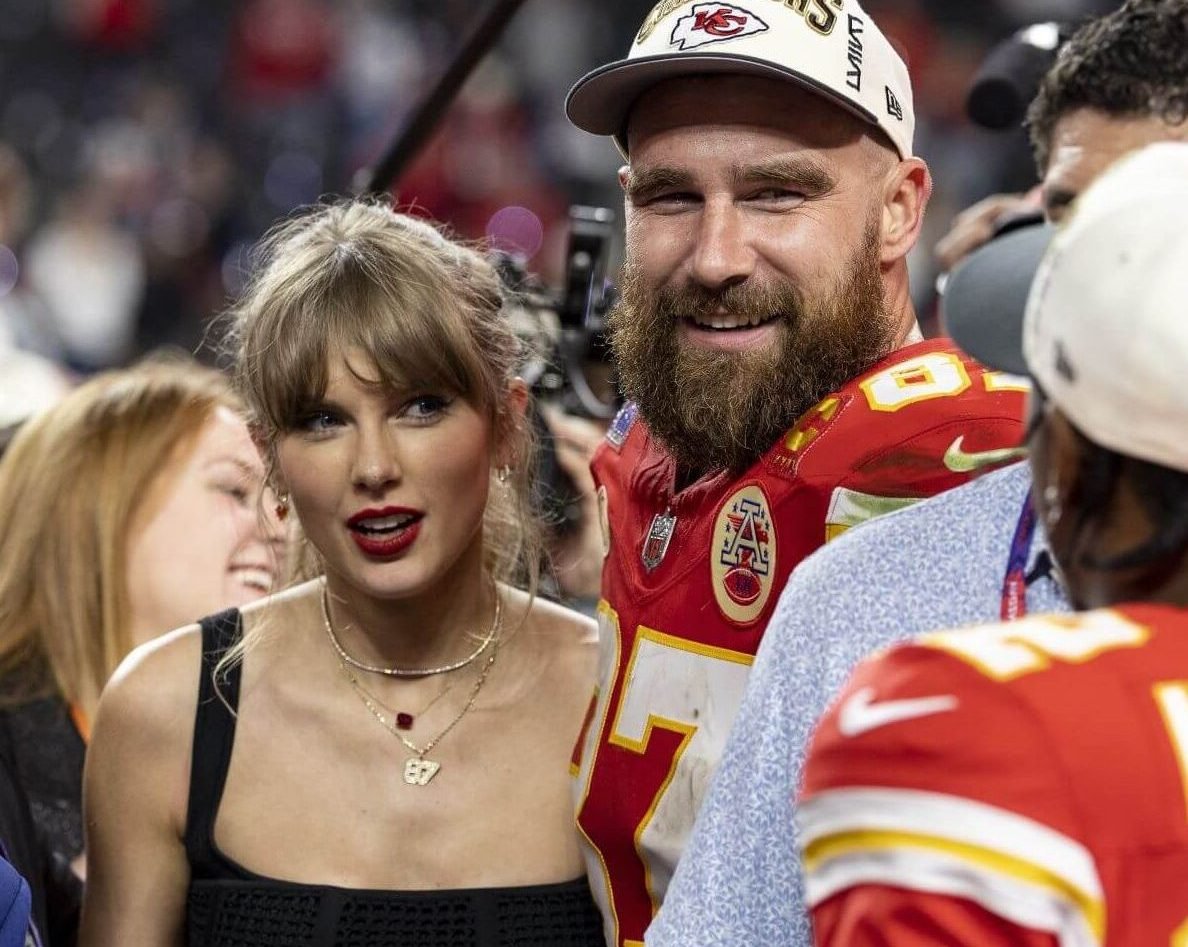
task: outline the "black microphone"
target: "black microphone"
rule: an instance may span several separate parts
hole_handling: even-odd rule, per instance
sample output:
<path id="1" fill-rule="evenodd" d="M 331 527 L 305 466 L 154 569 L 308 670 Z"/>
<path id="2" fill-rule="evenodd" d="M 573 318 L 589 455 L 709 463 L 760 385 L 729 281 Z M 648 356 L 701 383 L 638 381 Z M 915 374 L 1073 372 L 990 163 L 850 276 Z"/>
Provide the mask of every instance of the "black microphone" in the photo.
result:
<path id="1" fill-rule="evenodd" d="M 990 50 L 975 76 L 967 98 L 966 109 L 971 121 L 985 128 L 999 130 L 1020 126 L 1044 76 L 1054 62 L 1060 46 L 1071 36 L 1072 29 L 1069 25 L 1056 22 L 1042 22 L 1023 28 Z"/>

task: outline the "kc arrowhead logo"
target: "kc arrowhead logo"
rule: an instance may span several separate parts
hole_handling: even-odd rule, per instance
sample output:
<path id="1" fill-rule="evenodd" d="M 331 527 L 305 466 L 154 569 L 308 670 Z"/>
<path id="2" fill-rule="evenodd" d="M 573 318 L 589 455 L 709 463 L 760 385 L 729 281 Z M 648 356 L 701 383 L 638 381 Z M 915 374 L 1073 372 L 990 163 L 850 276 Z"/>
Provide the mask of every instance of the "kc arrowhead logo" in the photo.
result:
<path id="1" fill-rule="evenodd" d="M 689 15 L 681 17 L 677 22 L 671 37 L 671 45 L 684 50 L 766 31 L 770 28 L 763 20 L 743 8 L 723 3 L 701 3 L 693 6 Z"/>

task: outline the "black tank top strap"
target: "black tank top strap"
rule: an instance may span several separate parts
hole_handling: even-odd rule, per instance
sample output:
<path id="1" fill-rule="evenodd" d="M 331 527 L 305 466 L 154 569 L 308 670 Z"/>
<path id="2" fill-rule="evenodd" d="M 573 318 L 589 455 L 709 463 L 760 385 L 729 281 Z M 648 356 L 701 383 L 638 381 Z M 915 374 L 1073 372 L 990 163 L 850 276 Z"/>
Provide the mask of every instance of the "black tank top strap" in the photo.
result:
<path id="1" fill-rule="evenodd" d="M 220 860 L 213 844 L 214 823 L 223 792 L 234 741 L 242 667 L 242 662 L 237 662 L 219 674 L 216 687 L 215 670 L 219 662 L 242 635 L 242 620 L 239 610 L 232 608 L 201 620 L 202 650 L 201 673 L 194 731 L 185 840 L 185 845 L 192 872 L 199 877 L 218 870 Z"/>

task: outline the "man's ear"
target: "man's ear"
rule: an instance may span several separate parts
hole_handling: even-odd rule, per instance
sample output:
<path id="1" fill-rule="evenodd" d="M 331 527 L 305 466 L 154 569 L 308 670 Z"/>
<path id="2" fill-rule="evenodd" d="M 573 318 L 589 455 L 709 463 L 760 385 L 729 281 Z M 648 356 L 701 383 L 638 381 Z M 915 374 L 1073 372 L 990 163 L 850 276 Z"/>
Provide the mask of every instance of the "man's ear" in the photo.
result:
<path id="1" fill-rule="evenodd" d="M 881 218 L 880 247 L 880 260 L 885 265 L 897 262 L 907 256 L 918 240 L 925 210 L 931 195 L 933 185 L 930 171 L 922 159 L 911 157 L 900 161 L 888 175 L 885 187 Z"/>
<path id="2" fill-rule="evenodd" d="M 623 164 L 618 171 L 618 180 L 621 188 L 626 192 L 630 179 L 630 164 Z"/>

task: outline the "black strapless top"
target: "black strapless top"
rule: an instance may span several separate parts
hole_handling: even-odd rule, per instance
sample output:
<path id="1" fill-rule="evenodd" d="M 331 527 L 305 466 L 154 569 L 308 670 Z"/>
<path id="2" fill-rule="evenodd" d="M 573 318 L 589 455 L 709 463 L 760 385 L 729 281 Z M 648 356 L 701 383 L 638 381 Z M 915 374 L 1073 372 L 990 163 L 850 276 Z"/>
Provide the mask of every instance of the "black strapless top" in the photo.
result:
<path id="1" fill-rule="evenodd" d="M 203 664 L 195 726 L 185 845 L 192 873 L 187 902 L 187 945 L 198 947 L 484 947 L 604 947 L 600 916 L 585 877 L 564 883 L 516 887 L 423 891 L 357 890 L 288 882 L 256 875 L 225 856 L 214 843 L 214 826 L 233 747 L 241 671 L 238 664 L 219 682 L 223 700 L 214 691 L 212 672 L 222 656 L 240 637 L 242 629 L 239 611 L 232 609 L 202 620 Z"/>

